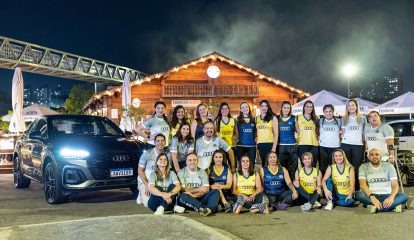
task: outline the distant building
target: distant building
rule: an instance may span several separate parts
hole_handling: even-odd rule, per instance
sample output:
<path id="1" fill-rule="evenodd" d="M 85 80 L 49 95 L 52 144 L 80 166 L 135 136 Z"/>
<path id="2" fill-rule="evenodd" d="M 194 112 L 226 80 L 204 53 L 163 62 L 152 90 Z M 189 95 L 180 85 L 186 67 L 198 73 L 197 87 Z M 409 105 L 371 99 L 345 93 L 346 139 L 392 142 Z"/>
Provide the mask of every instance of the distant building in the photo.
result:
<path id="1" fill-rule="evenodd" d="M 44 84 L 43 84 L 41 88 L 36 88 L 32 89 L 31 85 L 26 85 L 24 89 L 24 101 L 26 106 L 36 103 L 44 105 L 55 108 L 63 107 L 65 101 L 67 97 L 67 93 L 64 90 L 60 84 L 55 88 L 52 90 L 51 86 L 50 88 L 46 83 Z"/>
<path id="2" fill-rule="evenodd" d="M 402 74 L 399 73 L 397 68 L 394 68 L 390 75 L 384 77 L 384 98 L 387 100 L 392 99 L 401 95 L 404 93 L 403 78 Z"/>

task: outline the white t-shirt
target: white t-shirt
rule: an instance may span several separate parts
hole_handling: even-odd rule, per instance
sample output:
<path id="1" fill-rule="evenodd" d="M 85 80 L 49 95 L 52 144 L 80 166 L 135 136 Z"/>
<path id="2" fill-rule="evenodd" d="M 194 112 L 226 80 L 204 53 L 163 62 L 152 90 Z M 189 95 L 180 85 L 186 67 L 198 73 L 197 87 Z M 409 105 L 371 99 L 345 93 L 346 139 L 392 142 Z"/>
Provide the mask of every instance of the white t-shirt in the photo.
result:
<path id="1" fill-rule="evenodd" d="M 357 116 L 353 117 L 349 117 L 348 121 L 346 124 L 342 121 L 341 129 L 345 129 L 344 136 L 342 140 L 342 143 L 353 145 L 363 145 L 363 129 L 366 123 L 366 117 L 362 115 L 362 120 L 360 124 L 358 124 L 357 117 Z"/>
<path id="2" fill-rule="evenodd" d="M 320 126 L 319 131 L 320 129 L 319 145 L 323 147 L 334 148 L 339 148 L 340 146 L 340 139 L 339 135 L 341 123 L 341 119 L 337 119 L 337 118 L 329 120 L 322 118 L 319 122 Z"/>
<path id="3" fill-rule="evenodd" d="M 397 174 L 395 169 L 393 165 L 387 162 L 381 162 L 381 165 L 377 168 L 375 168 L 369 163 L 362 164 L 359 169 L 359 179 L 366 179 L 369 188 L 372 193 L 377 194 L 391 194 L 392 190 L 391 185 L 391 181 L 397 179 Z"/>
<path id="4" fill-rule="evenodd" d="M 381 152 L 383 162 L 384 161 L 386 161 L 389 157 L 388 148 L 386 140 L 389 139 L 393 139 L 394 137 L 394 133 L 393 128 L 389 125 L 385 123 L 375 128 L 373 128 L 369 123 L 365 128 L 365 132 L 364 137 L 367 145 L 368 153 L 371 149 L 375 148 L 379 149 Z"/>
<path id="5" fill-rule="evenodd" d="M 155 115 L 148 119 L 143 123 L 143 127 L 145 128 L 149 128 L 150 130 L 151 135 L 155 135 L 160 133 L 164 135 L 165 137 L 165 146 L 169 146 L 170 127 L 163 117 L 158 117 Z M 153 139 L 147 141 L 148 144 L 155 145 L 154 141 Z"/>
<path id="6" fill-rule="evenodd" d="M 204 136 L 197 139 L 195 149 L 197 155 L 199 160 L 198 165 L 198 167 L 204 170 L 208 169 L 210 165 L 213 153 L 218 149 L 221 149 L 226 152 L 229 151 L 230 147 L 222 138 L 218 137 L 214 137 L 209 141 L 205 141 Z"/>

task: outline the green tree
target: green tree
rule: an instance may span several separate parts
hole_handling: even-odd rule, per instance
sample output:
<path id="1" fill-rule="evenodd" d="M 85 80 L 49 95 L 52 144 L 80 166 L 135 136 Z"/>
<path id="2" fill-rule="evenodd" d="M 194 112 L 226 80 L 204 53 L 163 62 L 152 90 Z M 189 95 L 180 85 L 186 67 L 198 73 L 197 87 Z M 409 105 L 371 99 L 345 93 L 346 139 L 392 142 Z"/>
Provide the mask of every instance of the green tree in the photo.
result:
<path id="1" fill-rule="evenodd" d="M 92 96 L 92 91 L 86 89 L 84 86 L 80 85 L 74 85 L 70 92 L 68 97 L 65 102 L 65 108 L 67 113 L 72 114 L 82 114 L 84 113 L 83 108 L 85 104 Z"/>

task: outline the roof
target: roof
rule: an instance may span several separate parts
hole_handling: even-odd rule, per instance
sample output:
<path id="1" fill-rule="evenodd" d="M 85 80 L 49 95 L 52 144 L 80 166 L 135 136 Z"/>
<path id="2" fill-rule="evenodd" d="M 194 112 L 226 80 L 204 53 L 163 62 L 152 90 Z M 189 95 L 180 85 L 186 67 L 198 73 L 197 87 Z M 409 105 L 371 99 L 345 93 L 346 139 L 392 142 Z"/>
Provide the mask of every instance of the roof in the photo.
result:
<path id="1" fill-rule="evenodd" d="M 152 80 L 161 78 L 167 75 L 172 72 L 176 72 L 182 69 L 190 67 L 209 60 L 219 61 L 228 64 L 237 68 L 245 72 L 253 75 L 257 77 L 262 80 L 265 80 L 274 84 L 277 86 L 284 88 L 297 93 L 306 97 L 307 97 L 311 94 L 302 90 L 294 87 L 278 79 L 272 77 L 249 67 L 242 64 L 234 60 L 216 52 L 207 55 L 190 61 L 177 66 L 170 69 L 165 72 L 158 73 L 147 76 L 131 83 L 131 87 L 136 85 L 140 85 L 145 82 L 148 82 Z M 87 103 L 86 106 L 92 102 L 94 98 L 100 98 L 105 95 L 112 96 L 116 91 L 119 92 L 121 91 L 121 86 L 108 90 L 104 91 L 94 95 Z"/>

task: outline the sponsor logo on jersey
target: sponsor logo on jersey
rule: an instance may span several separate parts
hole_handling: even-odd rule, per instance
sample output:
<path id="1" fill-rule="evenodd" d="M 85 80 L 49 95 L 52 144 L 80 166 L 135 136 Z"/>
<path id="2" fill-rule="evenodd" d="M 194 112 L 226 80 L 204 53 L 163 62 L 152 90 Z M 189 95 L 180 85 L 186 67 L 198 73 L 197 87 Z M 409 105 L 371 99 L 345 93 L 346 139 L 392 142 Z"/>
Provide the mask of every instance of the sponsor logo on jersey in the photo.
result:
<path id="1" fill-rule="evenodd" d="M 361 128 L 358 126 L 348 126 L 348 130 L 358 130 Z"/>
<path id="2" fill-rule="evenodd" d="M 373 137 L 366 137 L 366 141 L 376 141 L 377 139 L 375 136 Z"/>
<path id="3" fill-rule="evenodd" d="M 214 151 L 210 152 L 205 152 L 201 155 L 204 157 L 213 156 L 214 152 Z"/>
<path id="4" fill-rule="evenodd" d="M 265 129 L 268 127 L 265 125 L 261 125 L 256 127 L 258 128 L 256 129 Z"/>
<path id="5" fill-rule="evenodd" d="M 243 132 L 246 133 L 252 133 L 253 131 L 253 129 L 243 129 Z"/>
<path id="6" fill-rule="evenodd" d="M 334 127 L 323 127 L 323 130 L 326 131 L 336 131 L 336 128 Z"/>
<path id="7" fill-rule="evenodd" d="M 168 131 L 171 129 L 168 127 L 161 127 L 161 131 L 163 132 Z"/>
<path id="8" fill-rule="evenodd" d="M 312 126 L 306 126 L 305 125 L 304 130 L 314 130 L 314 127 Z"/>
<path id="9" fill-rule="evenodd" d="M 371 178 L 370 180 L 369 178 L 369 183 L 376 183 L 387 182 L 388 181 L 387 178 Z"/>
<path id="10" fill-rule="evenodd" d="M 281 181 L 270 181 L 270 185 L 281 185 L 282 184 Z"/>
<path id="11" fill-rule="evenodd" d="M 197 188 L 201 186 L 199 183 L 187 183 L 186 186 L 188 188 Z"/>
<path id="12" fill-rule="evenodd" d="M 291 127 L 280 127 L 280 129 L 279 127 L 280 131 L 290 131 L 291 129 Z"/>

